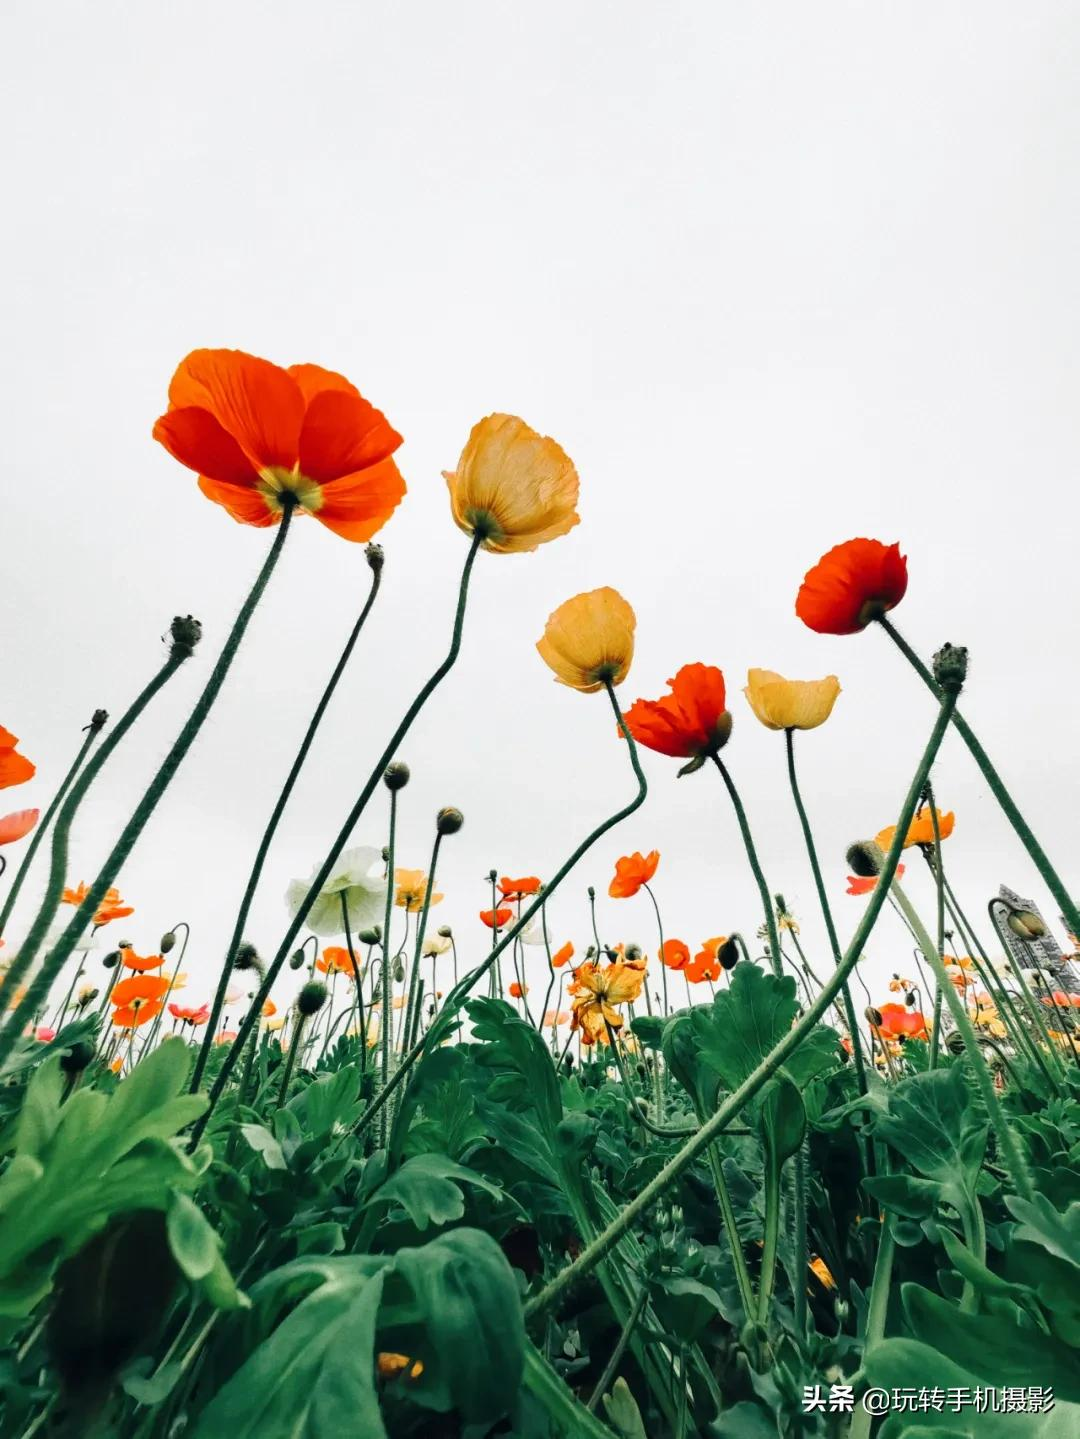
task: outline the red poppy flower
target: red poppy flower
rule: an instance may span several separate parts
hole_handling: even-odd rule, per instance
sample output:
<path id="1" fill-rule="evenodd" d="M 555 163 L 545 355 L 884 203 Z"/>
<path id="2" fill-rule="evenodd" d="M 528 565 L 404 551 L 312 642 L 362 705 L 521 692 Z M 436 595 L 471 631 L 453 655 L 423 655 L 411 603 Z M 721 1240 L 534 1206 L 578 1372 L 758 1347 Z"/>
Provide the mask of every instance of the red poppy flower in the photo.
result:
<path id="1" fill-rule="evenodd" d="M 562 967 L 567 964 L 574 954 L 574 947 L 572 943 L 566 942 L 552 957 L 552 965 L 556 968 Z"/>
<path id="2" fill-rule="evenodd" d="M 503 876 L 499 882 L 499 889 L 503 899 L 514 901 L 538 893 L 542 884 L 538 877 L 532 876 L 515 879 Z"/>
<path id="3" fill-rule="evenodd" d="M 880 1031 L 886 1036 L 893 1037 L 928 1039 L 928 1035 L 925 1016 L 918 1011 L 896 1003 L 887 1003 L 877 1007 L 881 1017 Z"/>
<path id="4" fill-rule="evenodd" d="M 523 997 L 523 994 L 527 994 L 528 990 L 527 984 L 523 989 L 521 984 L 517 981 L 512 981 L 509 986 L 509 992 L 512 997 L 519 999 Z"/>
<path id="5" fill-rule="evenodd" d="M 19 742 L 15 735 L 0 726 L 0 788 L 5 788 L 26 782 L 33 777 L 36 772 L 35 765 L 15 750 Z"/>
<path id="6" fill-rule="evenodd" d="M 878 877 L 860 877 L 848 875 L 848 883 L 847 894 L 860 896 L 870 893 L 876 886 L 878 882 Z M 895 878 L 899 879 L 903 876 L 905 869 L 904 864 L 898 864 L 895 873 Z"/>
<path id="7" fill-rule="evenodd" d="M 26 809 L 26 810 L 14 812 L 0 818 L 0 845 L 16 842 L 32 830 L 38 821 L 41 812 L 37 809 Z"/>
<path id="8" fill-rule="evenodd" d="M 312 514 L 331 531 L 351 541 L 366 542 L 385 524 L 405 493 L 405 485 L 392 457 L 403 439 L 344 376 L 307 363 L 283 368 L 238 350 L 195 350 L 181 362 L 169 386 L 169 411 L 157 421 L 152 434 L 177 460 L 198 473 L 200 489 L 239 522 L 262 527 L 278 523 L 286 494 L 292 496 L 298 510 Z"/>
<path id="9" fill-rule="evenodd" d="M 54 1028 L 44 1025 L 38 1025 L 34 1031 L 34 1038 L 41 1043 L 51 1043 L 56 1037 L 57 1032 Z"/>
<path id="10" fill-rule="evenodd" d="M 858 632 L 896 606 L 904 597 L 908 581 L 906 558 L 900 554 L 898 543 L 888 546 L 877 540 L 856 538 L 834 547 L 806 574 L 796 600 L 795 613 L 812 630 L 825 634 L 844 635 Z"/>
<path id="11" fill-rule="evenodd" d="M 658 866 L 660 855 L 658 851 L 653 850 L 645 857 L 639 852 L 616 859 L 615 875 L 609 886 L 608 895 L 613 898 L 625 898 L 632 897 L 638 893 L 641 887 L 653 878 Z"/>
<path id="12" fill-rule="evenodd" d="M 700 663 L 692 663 L 682 667 L 668 683 L 672 693 L 654 701 L 638 699 L 623 718 L 634 739 L 644 746 L 671 757 L 701 760 L 718 752 L 730 736 L 732 720 L 726 706 L 726 693 L 723 675 L 718 668 Z"/>
<path id="13" fill-rule="evenodd" d="M 512 917 L 513 913 L 512 909 L 504 906 L 495 911 L 489 910 L 481 911 L 478 916 L 488 928 L 500 929 L 506 925 Z"/>
<path id="14" fill-rule="evenodd" d="M 683 970 L 691 961 L 691 955 L 688 946 L 679 939 L 666 939 L 661 950 L 662 961 L 668 967 L 674 970 Z"/>
<path id="15" fill-rule="evenodd" d="M 171 1001 L 168 1006 L 168 1012 L 176 1018 L 194 1027 L 204 1024 L 210 1019 L 210 1005 L 204 1004 L 198 1007 L 183 1006 Z"/>
<path id="16" fill-rule="evenodd" d="M 1056 1007 L 1080 1007 L 1080 994 L 1070 994 L 1061 990 L 1055 990 L 1050 995 L 1042 997 L 1042 1002 L 1046 1005 Z"/>

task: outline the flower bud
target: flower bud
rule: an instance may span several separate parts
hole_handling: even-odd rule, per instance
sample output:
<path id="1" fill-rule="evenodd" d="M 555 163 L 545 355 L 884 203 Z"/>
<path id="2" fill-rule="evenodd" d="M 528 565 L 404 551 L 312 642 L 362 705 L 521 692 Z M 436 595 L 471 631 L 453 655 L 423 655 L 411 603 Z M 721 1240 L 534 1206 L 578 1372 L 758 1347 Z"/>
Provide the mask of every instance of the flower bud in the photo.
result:
<path id="1" fill-rule="evenodd" d="M 856 876 L 863 878 L 874 878 L 879 875 L 883 866 L 884 855 L 879 845 L 873 840 L 856 843 L 849 847 L 846 856 L 848 865 Z"/>
<path id="2" fill-rule="evenodd" d="M 189 615 L 174 617 L 170 629 L 172 641 L 171 652 L 172 657 L 186 659 L 192 654 L 201 637 L 202 627 L 199 621 Z"/>
<path id="3" fill-rule="evenodd" d="M 102 960 L 103 966 L 107 969 L 113 969 L 119 964 L 120 958 L 120 951 L 116 950 L 105 955 Z"/>
<path id="4" fill-rule="evenodd" d="M 298 1011 L 302 1016 L 309 1017 L 317 1013 L 324 1005 L 328 996 L 327 987 L 320 981 L 309 981 L 301 989 L 297 997 L 296 1004 Z"/>
<path id="5" fill-rule="evenodd" d="M 60 1057 L 60 1068 L 65 1074 L 72 1075 L 80 1073 L 86 1069 L 93 1060 L 95 1052 L 94 1046 L 87 1041 L 83 1040 L 75 1042 L 68 1051 Z"/>
<path id="6" fill-rule="evenodd" d="M 461 829 L 464 822 L 463 813 L 458 809 L 453 807 L 445 807 L 438 812 L 436 823 L 437 833 L 444 836 L 455 834 Z"/>
<path id="7" fill-rule="evenodd" d="M 89 726 L 86 727 L 95 733 L 102 729 L 108 721 L 109 716 L 107 711 L 103 709 L 96 709 L 93 714 Z"/>
<path id="8" fill-rule="evenodd" d="M 388 765 L 383 775 L 384 784 L 392 792 L 402 790 L 410 780 L 410 769 L 404 762 L 395 761 Z"/>
<path id="9" fill-rule="evenodd" d="M 381 927 L 377 925 L 364 929 L 358 932 L 358 940 L 364 944 L 370 946 L 378 943 L 381 936 Z"/>
<path id="10" fill-rule="evenodd" d="M 597 953 L 596 947 L 593 945 L 589 945 L 586 950 L 585 955 L 587 961 L 594 959 Z"/>
<path id="11" fill-rule="evenodd" d="M 958 694 L 966 678 L 968 666 L 968 651 L 966 647 L 946 643 L 933 657 L 933 674 L 938 683 L 947 693 Z"/>
<path id="12" fill-rule="evenodd" d="M 871 1025 L 876 1029 L 880 1028 L 883 1023 L 883 1017 L 879 1009 L 869 1005 L 864 1012 L 866 1018 Z"/>
<path id="13" fill-rule="evenodd" d="M 587 896 L 590 901 L 595 900 L 595 888 L 590 885 L 587 890 Z"/>
<path id="14" fill-rule="evenodd" d="M 487 882 L 493 884 L 497 881 L 498 875 L 497 871 L 495 869 L 491 869 L 486 876 Z"/>
<path id="15" fill-rule="evenodd" d="M 302 947 L 293 952 L 289 960 L 290 970 L 297 971 L 304 966 L 305 959 L 305 951 Z"/>
<path id="16" fill-rule="evenodd" d="M 1013 910 L 1007 916 L 1007 925 L 1012 932 L 1024 941 L 1031 942 L 1044 938 L 1047 932 L 1045 924 L 1038 915 L 1029 910 Z"/>
<path id="17" fill-rule="evenodd" d="M 393 981 L 396 983 L 402 983 L 405 978 L 405 969 L 403 961 L 397 959 L 393 965 L 392 974 Z"/>
<path id="18" fill-rule="evenodd" d="M 962 1055 L 965 1051 L 965 1042 L 963 1037 L 959 1032 L 954 1030 L 945 1039 L 946 1048 L 954 1055 Z"/>
<path id="19" fill-rule="evenodd" d="M 606 958 L 613 963 L 619 959 L 618 951 L 610 947 L 605 946 L 603 951 Z"/>
<path id="20" fill-rule="evenodd" d="M 249 942 L 243 942 L 238 947 L 234 960 L 234 969 L 240 971 L 253 969 L 261 971 L 262 967 L 261 961 L 254 945 Z"/>
<path id="21" fill-rule="evenodd" d="M 447 924 L 444 924 L 438 927 L 437 934 L 443 938 L 452 938 L 452 933 L 451 926 Z"/>
<path id="22" fill-rule="evenodd" d="M 635 943 L 630 943 L 625 946 L 624 951 L 624 957 L 626 961 L 634 961 L 639 960 L 642 956 L 642 951 L 639 945 Z"/>
<path id="23" fill-rule="evenodd" d="M 176 943 L 176 936 L 174 931 L 171 930 L 162 935 L 159 945 L 159 952 L 163 955 L 168 954 L 174 947 Z"/>
<path id="24" fill-rule="evenodd" d="M 365 549 L 365 556 L 368 564 L 372 571 L 377 574 L 383 569 L 385 557 L 382 546 L 375 543 L 369 543 Z"/>
<path id="25" fill-rule="evenodd" d="M 717 954 L 717 959 L 724 970 L 732 970 L 738 961 L 739 957 L 738 943 L 732 938 L 728 938 L 720 947 Z"/>

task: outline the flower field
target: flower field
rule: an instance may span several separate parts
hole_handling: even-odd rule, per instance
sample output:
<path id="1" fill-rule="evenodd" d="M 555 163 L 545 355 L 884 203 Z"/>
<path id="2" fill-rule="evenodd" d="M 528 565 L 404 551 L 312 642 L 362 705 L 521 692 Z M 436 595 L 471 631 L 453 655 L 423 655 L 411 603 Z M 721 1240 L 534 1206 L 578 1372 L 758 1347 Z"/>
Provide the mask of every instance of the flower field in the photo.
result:
<path id="1" fill-rule="evenodd" d="M 0 731 L 0 789 L 46 796 L 0 819 L 0 1434 L 48 1439 L 311 1439 L 355 1434 L 363 1439 L 798 1439 L 1074 1437 L 1080 1416 L 1080 910 L 1028 813 L 964 712 L 969 652 L 937 634 L 924 647 L 897 628 L 909 577 L 900 543 L 849 537 L 791 579 L 792 625 L 887 648 L 898 683 L 925 693 L 927 722 L 908 781 L 876 833 L 852 837 L 846 894 L 828 883 L 814 824 L 828 798 L 802 788 L 798 759 L 839 701 L 839 678 L 790 679 L 765 668 L 725 675 L 722 654 L 670 655 L 672 677 L 661 695 L 634 689 L 635 608 L 616 588 L 584 589 L 535 624 L 536 677 L 579 693 L 582 723 L 604 731 L 625 796 L 545 875 L 488 873 L 468 932 L 440 921 L 445 853 L 466 824 L 467 802 L 430 815 L 424 868 L 402 865 L 411 776 L 401 749 L 418 717 L 450 701 L 443 682 L 485 683 L 460 659 L 477 565 L 519 565 L 578 526 L 579 472 L 561 445 L 509 413 L 480 418 L 446 480 L 446 561 L 460 576 L 441 661 L 418 690 L 400 693 L 400 721 L 331 816 L 309 873 L 282 886 L 272 856 L 301 773 L 320 762 L 321 725 L 344 675 L 362 660 L 366 626 L 390 564 L 378 542 L 409 496 L 396 456 L 403 437 L 347 377 L 310 363 L 284 367 L 239 351 L 200 349 L 179 363 L 152 436 L 175 460 L 180 500 L 218 505 L 260 567 L 227 636 L 178 615 L 123 713 L 74 712 L 67 773 L 38 774 L 13 678 Z M 188 925 L 176 923 L 146 955 L 120 936 L 139 899 L 125 892 L 125 867 L 193 746 L 215 743 L 209 721 L 296 524 L 366 560 L 367 593 L 285 773 L 270 777 L 242 894 L 221 896 L 226 932 L 196 940 L 216 961 L 195 975 Z M 634 815 L 647 824 L 649 789 L 679 783 L 687 804 L 731 826 L 757 900 L 724 934 L 682 937 L 666 928 L 679 877 L 658 851 L 629 851 L 601 870 L 594 847 Z M 71 872 L 70 845 L 126 738 L 186 665 L 203 665 L 205 684 L 91 879 Z M 973 765 L 1011 828 L 1054 921 L 1007 893 L 954 886 L 949 855 L 966 837 L 945 799 L 952 764 Z M 764 725 L 790 792 L 784 814 L 756 813 L 738 729 Z M 885 979 L 865 958 L 883 914 L 910 937 L 903 964 Z M 758 839 L 783 823 L 801 836 L 798 874 L 771 874 Z M 281 933 L 250 932 L 256 895 L 284 888 Z M 570 889 L 584 896 L 572 934 L 547 906 Z M 817 898 L 805 930 L 783 897 L 796 884 Z M 625 913 L 646 942 L 604 932 Z"/>

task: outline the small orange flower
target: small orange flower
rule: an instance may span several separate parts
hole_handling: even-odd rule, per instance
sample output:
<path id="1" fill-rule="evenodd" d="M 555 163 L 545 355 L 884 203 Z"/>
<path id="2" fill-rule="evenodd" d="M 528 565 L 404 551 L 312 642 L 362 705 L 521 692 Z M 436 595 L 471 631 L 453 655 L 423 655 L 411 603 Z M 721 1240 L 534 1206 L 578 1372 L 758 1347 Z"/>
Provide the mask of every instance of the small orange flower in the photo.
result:
<path id="1" fill-rule="evenodd" d="M 413 913 L 418 912 L 423 908 L 428 895 L 429 883 L 427 875 L 420 870 L 395 869 L 395 906 L 404 908 Z M 431 906 L 438 904 L 445 897 L 440 893 L 432 893 L 430 901 Z"/>
<path id="2" fill-rule="evenodd" d="M 17 752 L 18 738 L 0 725 L 0 789 L 14 786 L 26 782 L 32 778 L 37 771 L 33 763 Z"/>
<path id="3" fill-rule="evenodd" d="M 806 574 L 796 600 L 796 615 L 810 628 L 819 633 L 841 635 L 857 633 L 895 607 L 904 597 L 908 581 L 906 559 L 900 553 L 898 544 L 887 546 L 876 540 L 857 538 L 834 547 Z"/>
<path id="4" fill-rule="evenodd" d="M 623 1019 L 614 1006 L 633 1001 L 640 995 L 644 978 L 644 966 L 618 962 L 600 966 L 592 962 L 585 962 L 576 970 L 568 991 L 574 996 L 571 1029 L 582 1031 L 582 1043 L 607 1042 L 607 1024 L 615 1031 L 622 1027 Z"/>
<path id="5" fill-rule="evenodd" d="M 159 954 L 145 957 L 140 956 L 129 946 L 125 946 L 120 949 L 121 963 L 125 968 L 140 973 L 158 968 L 164 964 L 164 956 Z"/>
<path id="6" fill-rule="evenodd" d="M 120 1027 L 135 1028 L 154 1018 L 162 1010 L 163 1000 L 169 989 L 169 981 L 161 975 L 136 974 L 117 982 L 113 989 L 111 999 L 114 1006 L 113 1024 Z"/>
<path id="7" fill-rule="evenodd" d="M 497 930 L 502 928 L 512 919 L 513 913 L 511 908 L 504 906 L 495 911 L 489 910 L 480 911 L 479 916 L 480 920 L 489 928 Z"/>
<path id="8" fill-rule="evenodd" d="M 264 1018 L 272 1018 L 277 1012 L 277 1005 L 269 998 L 264 1001 L 261 1010 L 261 1016 Z"/>
<path id="9" fill-rule="evenodd" d="M 353 542 L 369 541 L 389 519 L 405 492 L 405 484 L 392 457 L 403 439 L 344 376 L 307 363 L 284 368 L 237 350 L 203 349 L 192 352 L 180 364 L 169 386 L 169 409 L 154 425 L 153 436 L 180 462 L 198 474 L 201 491 L 241 523 L 263 527 L 279 522 L 287 496 L 300 512 L 312 514 L 331 531 Z"/>
<path id="10" fill-rule="evenodd" d="M 730 736 L 732 719 L 726 707 L 726 692 L 723 674 L 718 668 L 700 663 L 692 663 L 682 667 L 668 683 L 671 693 L 653 701 L 640 699 L 622 716 L 629 731 L 638 743 L 667 756 L 700 761 L 719 752 Z"/>
<path id="11" fill-rule="evenodd" d="M 509 986 L 509 992 L 512 997 L 518 999 L 523 998 L 524 995 L 528 993 L 528 986 L 523 986 L 517 981 L 512 981 Z"/>
<path id="12" fill-rule="evenodd" d="M 726 941 L 726 935 L 705 940 L 702 948 L 689 964 L 683 966 L 686 977 L 691 983 L 719 980 L 721 972 L 718 956 L 719 950 Z"/>
<path id="13" fill-rule="evenodd" d="M 26 810 L 14 812 L 0 818 L 0 845 L 16 842 L 32 830 L 38 821 L 41 812 L 37 809 L 26 809 Z"/>
<path id="14" fill-rule="evenodd" d="M 423 1372 L 424 1366 L 421 1360 L 412 1360 L 409 1356 L 388 1352 L 380 1352 L 377 1356 L 376 1367 L 379 1377 L 385 1379 L 395 1379 L 408 1372 L 408 1378 L 415 1381 Z"/>
<path id="15" fill-rule="evenodd" d="M 210 1008 L 207 1004 L 197 1007 L 183 1006 L 171 1001 L 168 1006 L 169 1014 L 194 1028 L 204 1024 L 210 1019 Z"/>
<path id="16" fill-rule="evenodd" d="M 552 965 L 556 968 L 560 968 L 567 964 L 574 954 L 574 945 L 570 942 L 566 942 L 552 957 Z"/>
<path id="17" fill-rule="evenodd" d="M 117 889 L 110 887 L 94 915 L 94 925 L 100 927 L 118 918 L 124 918 L 134 913 L 134 908 L 124 904 Z"/>
<path id="18" fill-rule="evenodd" d="M 564 1011 L 546 1010 L 543 1019 L 543 1027 L 548 1028 L 554 1028 L 562 1026 L 570 1021 L 571 1015 L 569 1011 Z"/>
<path id="19" fill-rule="evenodd" d="M 874 890 L 878 882 L 878 877 L 860 877 L 848 875 L 848 883 L 847 894 L 859 896 L 867 894 Z M 901 878 L 905 870 L 904 864 L 898 864 L 895 873 L 895 878 Z"/>
<path id="20" fill-rule="evenodd" d="M 669 968 L 675 970 L 683 970 L 691 961 L 691 954 L 687 945 L 679 939 L 671 938 L 664 941 L 660 954 L 663 963 Z"/>
<path id="21" fill-rule="evenodd" d="M 1041 996 L 1043 1004 L 1052 1007 L 1075 1007 L 1080 1008 L 1080 994 L 1071 994 L 1061 990 L 1054 990 L 1048 995 Z"/>
<path id="22" fill-rule="evenodd" d="M 909 826 L 902 848 L 907 848 L 918 845 L 927 846 L 934 844 L 934 835 L 932 815 L 929 806 L 923 806 L 915 814 Z M 938 813 L 938 823 L 940 836 L 943 841 L 952 835 L 955 823 L 954 812 Z M 883 851 L 888 851 L 895 835 L 896 825 L 881 830 L 876 837 L 876 842 Z"/>
<path id="23" fill-rule="evenodd" d="M 353 965 L 347 948 L 340 946 L 327 946 L 315 962 L 315 968 L 325 974 L 340 972 L 355 980 Z"/>
<path id="24" fill-rule="evenodd" d="M 504 876 L 499 880 L 499 888 L 502 898 L 509 901 L 514 901 L 537 894 L 542 886 L 539 877 L 531 876 L 514 879 Z"/>
<path id="25" fill-rule="evenodd" d="M 887 1003 L 878 1007 L 882 1020 L 880 1031 L 889 1038 L 913 1038 L 928 1039 L 928 1034 L 925 1016 L 918 1011 L 896 1003 Z"/>
<path id="26" fill-rule="evenodd" d="M 235 1041 L 238 1036 L 238 1031 L 228 1030 L 223 1030 L 219 1032 L 214 1041 L 215 1045 L 229 1044 Z"/>
<path id="27" fill-rule="evenodd" d="M 616 859 L 615 874 L 609 886 L 609 898 L 626 898 L 635 896 L 653 877 L 657 869 L 660 857 L 659 851 L 653 850 L 645 857 L 639 852 Z"/>
<path id="28" fill-rule="evenodd" d="M 837 1287 L 836 1281 L 824 1260 L 819 1257 L 815 1257 L 809 1261 L 809 1268 L 825 1289 L 834 1291 Z"/>

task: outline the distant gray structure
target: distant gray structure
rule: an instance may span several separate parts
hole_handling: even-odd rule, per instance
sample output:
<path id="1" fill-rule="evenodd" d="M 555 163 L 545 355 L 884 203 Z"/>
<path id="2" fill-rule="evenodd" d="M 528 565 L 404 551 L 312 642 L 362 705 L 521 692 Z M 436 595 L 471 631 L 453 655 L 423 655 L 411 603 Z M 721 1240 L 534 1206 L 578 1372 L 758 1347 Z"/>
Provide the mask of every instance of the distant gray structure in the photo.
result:
<path id="1" fill-rule="evenodd" d="M 999 897 L 1003 902 L 1013 908 L 1032 912 L 1041 919 L 1046 929 L 1046 935 L 1039 940 L 1027 942 L 1014 935 L 1006 926 L 1002 926 L 1009 953 L 1010 963 L 1026 969 L 1041 969 L 1053 977 L 1055 986 L 1068 993 L 1080 992 L 1080 986 L 1073 972 L 1073 967 L 1069 962 L 1071 956 L 1065 954 L 1052 933 L 1049 925 L 1034 901 L 1021 896 L 1004 885 L 999 885 Z"/>

